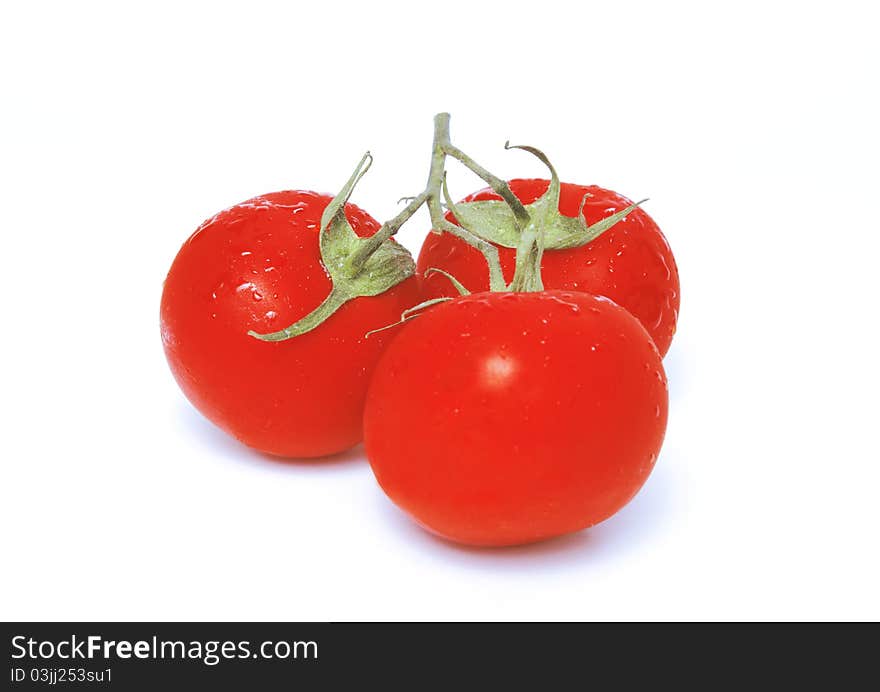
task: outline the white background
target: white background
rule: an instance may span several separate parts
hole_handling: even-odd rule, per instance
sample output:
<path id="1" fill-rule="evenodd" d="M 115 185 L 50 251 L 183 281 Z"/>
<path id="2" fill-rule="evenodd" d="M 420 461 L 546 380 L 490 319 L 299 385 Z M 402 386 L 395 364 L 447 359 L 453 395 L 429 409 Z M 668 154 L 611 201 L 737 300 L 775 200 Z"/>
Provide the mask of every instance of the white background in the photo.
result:
<path id="1" fill-rule="evenodd" d="M 6 3 L 0 15 L 0 197 L 2 201 L 2 463 L 0 615 L 3 619 L 880 619 L 878 551 L 880 468 L 878 449 L 878 176 L 877 23 L 869 2 L 605 3 L 443 1 L 434 3 L 148 3 Z M 274 463 L 241 447 L 202 419 L 183 398 L 163 361 L 157 307 L 165 273 L 180 244 L 205 217 L 255 194 L 289 187 L 336 191 L 367 147 L 376 162 L 353 199 L 381 220 L 395 214 L 397 198 L 420 191 L 427 169 L 432 115 L 451 110 L 454 141 L 502 177 L 544 175 L 526 154 L 501 149 L 506 138 L 547 150 L 565 180 L 600 184 L 641 199 L 668 236 L 680 266 L 683 298 L 679 333 L 666 361 L 672 396 L 668 436 L 655 472 L 639 496 L 615 517 L 591 531 L 536 546 L 496 551 L 457 548 L 426 535 L 384 498 L 359 450 L 325 462 Z M 421 214 L 400 235 L 415 252 L 428 222 Z M 455 197 L 482 185 L 456 169 L 449 180 Z"/>

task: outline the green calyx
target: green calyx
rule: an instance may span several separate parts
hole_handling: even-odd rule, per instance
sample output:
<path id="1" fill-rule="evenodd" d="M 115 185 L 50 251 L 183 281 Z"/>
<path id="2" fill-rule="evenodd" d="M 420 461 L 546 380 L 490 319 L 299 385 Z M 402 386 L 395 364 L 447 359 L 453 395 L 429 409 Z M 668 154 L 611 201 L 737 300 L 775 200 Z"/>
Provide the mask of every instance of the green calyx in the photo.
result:
<path id="1" fill-rule="evenodd" d="M 455 224 L 432 213 L 435 232 L 450 232 L 484 253 L 488 265 L 490 291 L 536 292 L 544 290 L 541 274 L 541 264 L 544 251 L 574 248 L 587 244 L 622 220 L 646 200 L 642 200 L 591 225 L 587 224 L 583 211 L 588 195 L 582 199 L 577 217 L 568 217 L 559 212 L 561 185 L 555 169 L 545 154 L 535 147 L 505 145 L 505 149 L 521 149 L 533 155 L 548 167 L 551 179 L 547 191 L 531 204 L 523 205 L 515 196 L 507 183 L 488 172 L 449 142 L 449 115 L 440 113 L 435 119 L 435 150 L 456 159 L 483 179 L 501 199 L 453 204 L 446 185 L 445 174 L 441 180 L 445 204 L 455 219 Z M 516 249 L 515 276 L 509 285 L 503 278 L 496 246 Z"/>
<path id="2" fill-rule="evenodd" d="M 646 200 L 638 202 L 591 225 L 587 224 L 583 212 L 588 194 L 582 200 L 577 217 L 566 217 L 559 212 L 560 182 L 556 171 L 544 153 L 534 147 L 505 145 L 506 149 L 516 148 L 529 152 L 547 165 L 551 178 L 546 194 L 527 206 L 516 197 L 507 183 L 484 168 L 450 141 L 448 112 L 434 117 L 434 135 L 427 183 L 423 191 L 414 197 L 405 197 L 406 207 L 370 237 L 360 238 L 353 231 L 344 214 L 344 207 L 357 183 L 370 167 L 373 158 L 367 152 L 343 188 L 327 207 L 322 217 L 320 236 L 320 250 L 323 263 L 332 281 L 332 290 L 315 310 L 287 328 L 270 334 L 248 333 L 253 337 L 266 341 L 284 341 L 315 329 L 352 298 L 381 294 L 414 274 L 415 265 L 409 252 L 390 238 L 423 206 L 427 207 L 434 232 L 451 234 L 481 252 L 487 264 L 490 292 L 514 291 L 531 292 L 543 290 L 541 264 L 544 250 L 570 249 L 587 244 L 619 222 Z M 447 188 L 445 165 L 449 158 L 456 160 L 483 180 L 502 199 L 454 204 Z M 508 284 L 504 278 L 498 247 L 516 248 L 516 262 L 513 280 Z M 424 302 L 403 312 L 401 322 L 416 317 L 423 309 L 450 298 L 442 298 Z M 455 277 L 439 269 L 430 269 L 425 274 L 438 273 L 444 275 L 462 296 L 469 292 Z M 454 215 L 454 222 L 446 218 L 446 209 Z"/>
<path id="3" fill-rule="evenodd" d="M 647 200 L 642 200 L 591 225 L 587 224 L 583 211 L 588 195 L 583 198 L 577 217 L 564 216 L 559 212 L 560 182 L 555 169 L 545 154 L 537 148 L 526 146 L 513 146 L 506 142 L 505 149 L 519 149 L 529 152 L 544 163 L 550 172 L 551 179 L 547 191 L 536 201 L 524 206 L 529 218 L 526 229 L 508 204 L 502 200 L 491 200 L 457 203 L 454 213 L 457 221 L 485 240 L 504 247 L 521 249 L 528 225 L 532 226 L 536 236 L 541 238 L 544 250 L 568 249 L 582 246 L 594 240 L 628 215 Z"/>
<path id="4" fill-rule="evenodd" d="M 320 234 L 320 251 L 323 264 L 332 282 L 332 289 L 323 302 L 313 311 L 285 329 L 267 334 L 250 331 L 249 335 L 264 341 L 283 341 L 306 333 L 318 327 L 348 301 L 358 297 L 379 295 L 413 275 L 415 270 L 415 264 L 409 252 L 380 230 L 373 236 L 365 238 L 358 237 L 345 216 L 344 209 L 357 183 L 370 167 L 373 157 L 367 152 L 346 184 L 328 205 L 322 216 Z"/>

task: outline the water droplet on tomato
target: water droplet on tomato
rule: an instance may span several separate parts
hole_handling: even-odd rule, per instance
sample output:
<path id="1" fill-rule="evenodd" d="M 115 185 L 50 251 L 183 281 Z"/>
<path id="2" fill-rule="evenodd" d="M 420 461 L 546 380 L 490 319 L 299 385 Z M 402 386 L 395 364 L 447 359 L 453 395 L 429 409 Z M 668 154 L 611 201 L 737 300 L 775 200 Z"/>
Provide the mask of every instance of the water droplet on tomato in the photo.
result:
<path id="1" fill-rule="evenodd" d="M 546 296 L 548 299 L 569 309 L 573 313 L 577 314 L 580 313 L 580 306 L 577 304 L 563 299 L 555 295 Z M 503 295 L 518 296 L 514 292 L 509 294 L 500 294 Z"/>
<path id="2" fill-rule="evenodd" d="M 254 300 L 257 301 L 261 301 L 263 297 L 262 294 L 255 290 L 254 290 L 252 294 Z"/>
<path id="3" fill-rule="evenodd" d="M 657 256 L 664 268 L 666 272 L 666 280 L 670 280 L 671 276 L 671 270 L 667 263 L 663 253 L 659 252 L 658 251 Z"/>
<path id="4" fill-rule="evenodd" d="M 277 313 L 272 310 L 270 310 L 265 313 L 265 318 L 270 321 L 275 319 L 277 317 Z"/>

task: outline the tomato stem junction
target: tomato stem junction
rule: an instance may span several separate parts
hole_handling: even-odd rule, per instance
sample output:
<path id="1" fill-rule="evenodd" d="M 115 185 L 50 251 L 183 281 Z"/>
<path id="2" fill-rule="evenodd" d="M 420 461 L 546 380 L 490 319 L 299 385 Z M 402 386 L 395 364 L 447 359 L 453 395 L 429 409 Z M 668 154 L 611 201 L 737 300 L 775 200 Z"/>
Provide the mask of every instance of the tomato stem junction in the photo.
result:
<path id="1" fill-rule="evenodd" d="M 321 324 L 345 303 L 356 297 L 378 295 L 413 275 L 415 266 L 410 253 L 391 239 L 423 205 L 427 206 L 434 232 L 452 234 L 480 252 L 487 261 L 490 291 L 542 292 L 541 264 L 545 248 L 556 249 L 576 247 L 591 241 L 633 211 L 641 201 L 588 227 L 583 214 L 583 201 L 577 218 L 563 216 L 559 211 L 560 183 L 557 173 L 545 154 L 534 147 L 505 145 L 506 149 L 522 149 L 541 160 L 549 170 L 551 179 L 547 192 L 533 203 L 524 206 L 504 180 L 494 175 L 452 144 L 450 136 L 450 114 L 440 113 L 435 116 L 431 160 L 425 189 L 414 197 L 403 198 L 408 202 L 401 212 L 381 225 L 374 235 L 362 238 L 355 234 L 346 217 L 344 208 L 355 187 L 372 163 L 372 156 L 367 152 L 343 188 L 330 203 L 322 216 L 320 234 L 321 257 L 333 284 L 330 294 L 316 309 L 288 328 L 269 334 L 248 333 L 253 337 L 266 341 L 282 341 L 310 331 Z M 445 166 L 448 157 L 455 159 L 483 180 L 502 199 L 453 204 L 447 188 Z M 516 248 L 516 262 L 513 280 L 507 285 L 500 261 L 499 246 Z M 449 273 L 440 272 L 450 279 L 460 294 L 467 290 Z M 415 314 L 430 301 L 406 312 L 407 319 Z M 443 202 L 455 221 L 446 218 Z"/>

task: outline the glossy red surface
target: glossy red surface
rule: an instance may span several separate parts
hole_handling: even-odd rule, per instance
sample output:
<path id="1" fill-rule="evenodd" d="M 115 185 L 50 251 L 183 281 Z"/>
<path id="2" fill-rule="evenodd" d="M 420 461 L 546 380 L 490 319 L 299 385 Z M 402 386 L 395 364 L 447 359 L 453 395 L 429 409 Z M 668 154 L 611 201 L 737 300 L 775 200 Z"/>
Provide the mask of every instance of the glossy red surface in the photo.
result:
<path id="1" fill-rule="evenodd" d="M 315 457 L 339 452 L 356 444 L 362 439 L 362 410 L 370 375 L 392 333 L 384 331 L 365 338 L 367 332 L 398 321 L 401 311 L 419 302 L 419 286 L 414 276 L 377 297 L 361 297 L 348 302 L 317 329 L 284 342 L 267 343 L 247 335 L 249 329 L 265 334 L 288 326 L 316 308 L 330 292 L 331 282 L 321 262 L 318 242 L 321 214 L 332 197 L 304 191 L 287 191 L 257 197 L 226 210 L 206 221 L 182 246 L 168 274 L 161 301 L 161 332 L 166 355 L 173 373 L 188 399 L 210 420 L 246 444 L 267 453 L 289 457 Z M 357 235 L 374 234 L 380 224 L 351 203 L 345 213 Z"/>
<path id="2" fill-rule="evenodd" d="M 427 529 L 451 540 L 474 545 L 506 545 L 526 543 L 582 529 L 610 517 L 632 498 L 651 473 L 663 440 L 667 416 L 667 388 L 661 358 L 650 336 L 629 313 L 607 299 L 580 292 L 551 291 L 535 293 L 480 293 L 438 305 L 404 326 L 383 355 L 370 386 L 365 413 L 365 449 L 378 481 L 389 497 Z"/>

